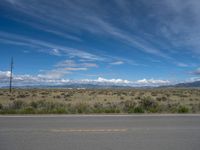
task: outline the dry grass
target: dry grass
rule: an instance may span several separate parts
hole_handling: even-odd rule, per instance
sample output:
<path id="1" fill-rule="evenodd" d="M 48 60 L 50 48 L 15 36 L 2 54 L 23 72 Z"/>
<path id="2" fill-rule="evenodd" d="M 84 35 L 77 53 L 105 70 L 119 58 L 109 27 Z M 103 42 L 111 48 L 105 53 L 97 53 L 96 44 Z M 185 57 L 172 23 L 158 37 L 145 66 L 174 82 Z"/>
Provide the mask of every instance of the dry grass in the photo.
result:
<path id="1" fill-rule="evenodd" d="M 200 113 L 200 89 L 94 89 L 96 90 L 88 89 L 34 89 L 16 89 L 10 94 L 8 90 L 4 89 L 0 89 L 0 113 L 2 114 L 23 113 L 21 114 L 34 113 L 85 113 Z"/>

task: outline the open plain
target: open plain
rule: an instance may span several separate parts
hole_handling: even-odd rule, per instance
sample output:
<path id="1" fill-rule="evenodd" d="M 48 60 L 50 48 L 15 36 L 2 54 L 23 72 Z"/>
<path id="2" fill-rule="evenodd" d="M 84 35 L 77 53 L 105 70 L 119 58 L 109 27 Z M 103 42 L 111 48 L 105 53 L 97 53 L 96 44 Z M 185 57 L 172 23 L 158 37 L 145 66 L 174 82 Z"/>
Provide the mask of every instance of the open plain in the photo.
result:
<path id="1" fill-rule="evenodd" d="M 10 94 L 8 89 L 0 89 L 0 113 L 3 114 L 79 114 L 120 113 L 200 113 L 200 89 L 181 89 L 176 88 L 168 89 L 156 88 L 154 89 L 14 89 Z"/>

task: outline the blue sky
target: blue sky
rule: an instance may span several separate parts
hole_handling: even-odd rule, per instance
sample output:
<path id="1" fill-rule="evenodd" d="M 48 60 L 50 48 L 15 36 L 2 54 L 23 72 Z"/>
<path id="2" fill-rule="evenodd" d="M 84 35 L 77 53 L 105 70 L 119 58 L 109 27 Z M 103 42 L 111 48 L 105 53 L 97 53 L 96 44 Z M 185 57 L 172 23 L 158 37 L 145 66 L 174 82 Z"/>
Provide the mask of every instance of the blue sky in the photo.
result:
<path id="1" fill-rule="evenodd" d="M 199 80 L 200 70 L 200 6 L 200 1 L 196 0 L 187 1 L 183 0 L 113 0 L 59 0 L 55 1 L 43 0 L 1 0 L 0 7 L 0 81 L 6 85 L 9 74 L 9 62 L 11 57 L 14 56 L 14 77 L 16 84 L 20 83 L 24 84 L 41 83 L 46 83 L 55 84 L 73 82 L 92 82 L 99 83 L 104 82 L 137 85 L 151 85 L 172 84 L 180 82 Z"/>

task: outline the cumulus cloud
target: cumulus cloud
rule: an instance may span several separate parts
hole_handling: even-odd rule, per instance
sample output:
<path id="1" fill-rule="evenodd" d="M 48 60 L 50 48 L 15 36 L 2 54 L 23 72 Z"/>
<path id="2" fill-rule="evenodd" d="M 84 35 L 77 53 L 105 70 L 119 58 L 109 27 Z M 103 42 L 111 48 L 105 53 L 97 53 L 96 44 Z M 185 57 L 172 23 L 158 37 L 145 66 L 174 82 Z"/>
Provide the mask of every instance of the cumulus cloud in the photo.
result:
<path id="1" fill-rule="evenodd" d="M 0 79 L 4 79 L 9 77 L 10 75 L 10 71 L 0 71 Z"/>
<path id="2" fill-rule="evenodd" d="M 170 81 L 166 80 L 162 80 L 148 79 L 144 79 L 136 81 L 136 84 L 148 86 L 151 85 L 149 86 L 160 85 L 165 85 L 170 83 Z"/>
<path id="3" fill-rule="evenodd" d="M 63 78 L 64 74 L 66 74 L 66 72 L 64 72 L 61 70 L 53 70 L 55 71 L 47 72 L 46 74 L 42 74 L 34 75 L 36 76 L 26 74 L 24 75 L 13 75 L 13 80 L 14 86 L 33 85 L 56 85 L 75 84 L 87 84 L 106 85 L 116 85 L 131 86 L 135 87 L 146 86 L 154 86 L 165 85 L 170 84 L 170 81 L 166 80 L 160 80 L 148 79 L 150 80 L 144 79 L 136 81 L 133 81 L 121 79 L 108 79 L 101 77 L 96 78 L 98 79 L 89 79 L 71 80 Z M 8 71 L 0 71 L 0 82 L 2 83 L 0 86 L 6 86 L 9 84 L 9 80 L 10 72 Z"/>
<path id="4" fill-rule="evenodd" d="M 39 74 L 34 76 L 34 75 L 25 74 L 23 75 L 19 75 L 13 74 L 13 80 L 14 86 L 32 85 L 55 84 L 59 84 L 63 82 L 65 82 L 68 80 L 60 79 L 63 75 L 63 73 L 55 70 L 56 71 L 46 72 L 46 74 Z M 0 86 L 7 86 L 9 83 L 10 72 L 8 71 L 0 71 Z"/>
<path id="5" fill-rule="evenodd" d="M 135 87 L 146 86 L 155 86 L 166 85 L 170 84 L 170 81 L 166 80 L 160 80 L 148 79 L 150 80 L 145 79 L 134 81 L 127 80 L 121 79 L 108 79 L 100 77 L 96 78 L 98 79 L 93 80 L 89 79 L 84 79 L 80 81 L 87 83 L 100 84 L 106 83 L 104 84 L 118 85 L 122 85 Z"/>
<path id="6" fill-rule="evenodd" d="M 107 79 L 100 77 L 96 80 L 93 81 L 100 82 L 104 82 L 118 84 L 128 84 L 133 83 L 131 81 L 120 79 Z"/>

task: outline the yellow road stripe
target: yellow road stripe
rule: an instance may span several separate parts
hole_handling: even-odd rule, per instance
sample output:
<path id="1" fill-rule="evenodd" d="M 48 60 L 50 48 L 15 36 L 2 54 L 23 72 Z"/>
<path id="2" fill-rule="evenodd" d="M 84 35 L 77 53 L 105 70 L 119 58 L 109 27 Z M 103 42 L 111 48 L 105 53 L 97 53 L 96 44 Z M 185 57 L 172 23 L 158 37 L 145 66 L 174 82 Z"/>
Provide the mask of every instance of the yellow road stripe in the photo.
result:
<path id="1" fill-rule="evenodd" d="M 50 131 L 55 132 L 125 132 L 128 130 L 126 129 L 53 129 Z"/>

